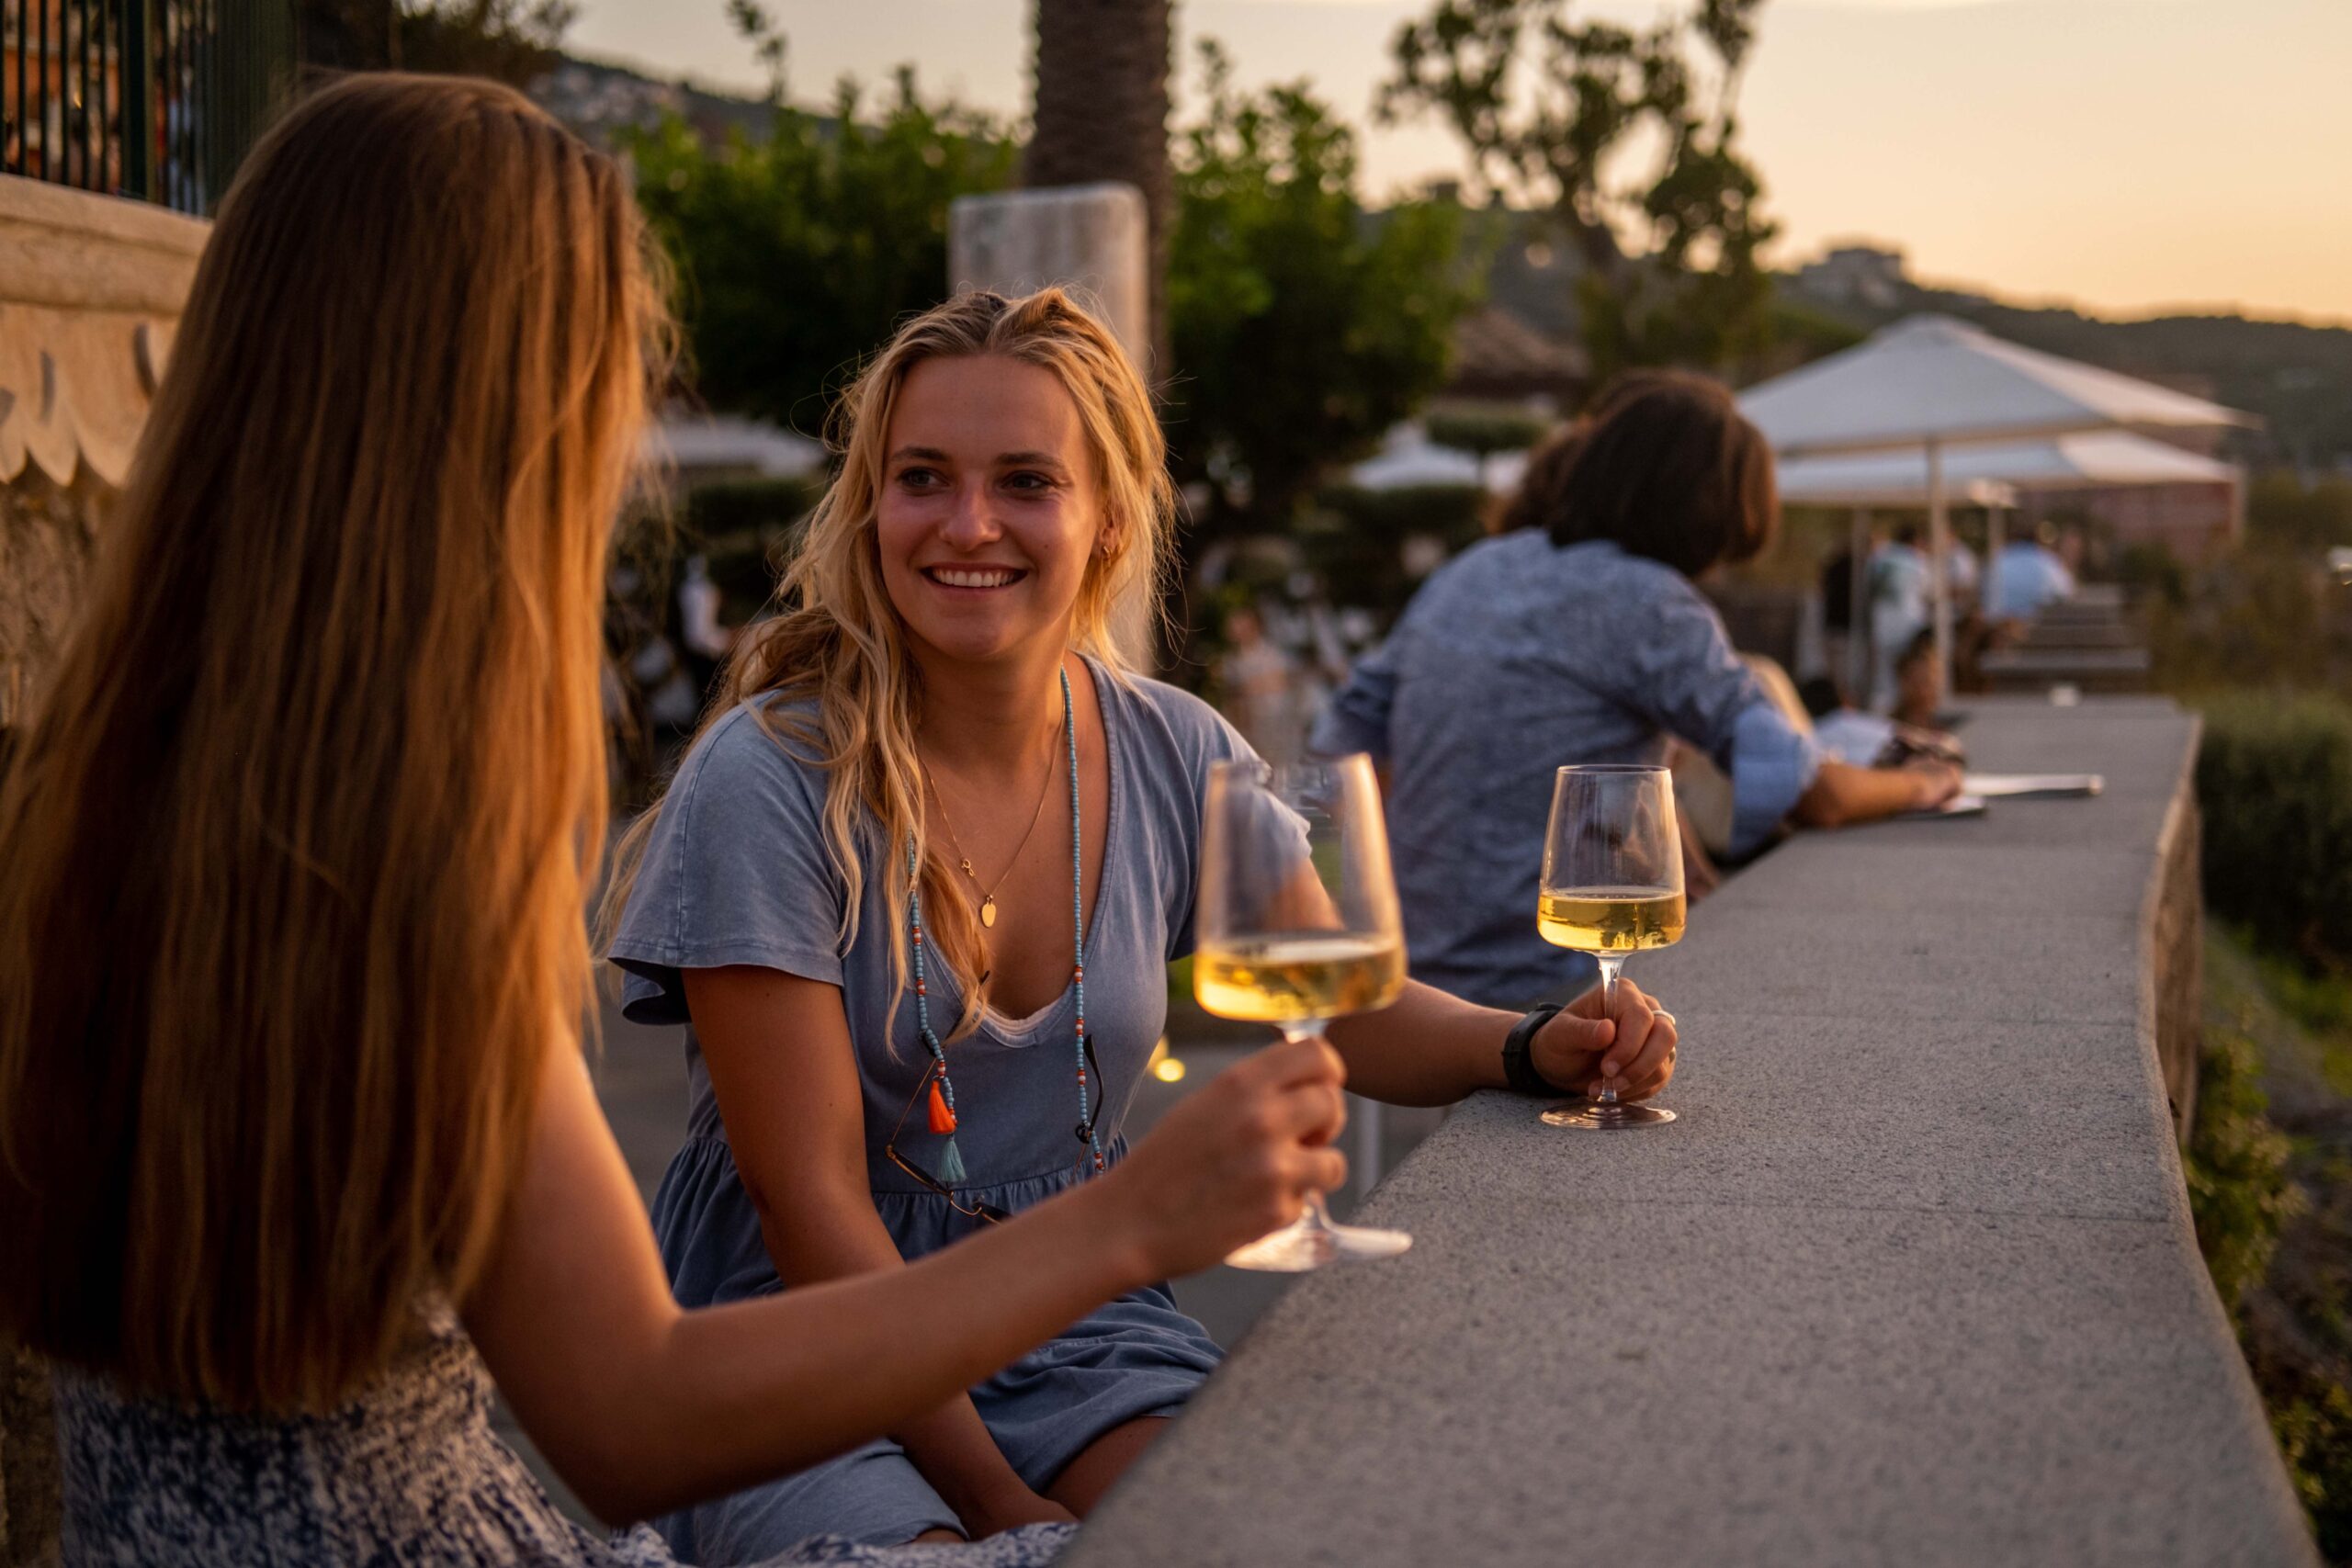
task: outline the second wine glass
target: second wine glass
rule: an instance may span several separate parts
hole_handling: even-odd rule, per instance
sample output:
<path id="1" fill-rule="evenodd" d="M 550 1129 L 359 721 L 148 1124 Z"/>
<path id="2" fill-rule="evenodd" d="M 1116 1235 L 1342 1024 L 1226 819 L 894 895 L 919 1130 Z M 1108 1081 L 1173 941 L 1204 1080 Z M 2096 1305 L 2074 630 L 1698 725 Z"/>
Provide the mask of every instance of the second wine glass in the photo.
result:
<path id="1" fill-rule="evenodd" d="M 1196 917 L 1195 995 L 1204 1010 L 1218 1016 L 1272 1023 L 1292 1041 L 1320 1036 L 1330 1018 L 1385 1008 L 1403 990 L 1406 976 L 1405 945 L 1376 781 L 1368 757 L 1359 755 L 1271 769 L 1255 761 L 1220 762 L 1212 769 L 1207 790 Z M 1411 1237 L 1400 1231 L 1337 1224 L 1330 1219 L 1320 1194 L 1311 1194 L 1300 1219 L 1229 1256 L 1236 1268 L 1297 1272 L 1341 1259 L 1390 1258 L 1408 1248 Z"/>
<path id="2" fill-rule="evenodd" d="M 1671 775 L 1663 766 L 1595 764 L 1558 768 L 1541 874 L 1538 931 L 1547 942 L 1594 955 L 1601 975 L 1605 1015 L 1613 1015 L 1614 992 L 1623 966 L 1632 953 L 1674 944 L 1684 932 L 1687 903 Z M 1620 1100 L 1613 1084 L 1604 1078 L 1592 1094 L 1547 1110 L 1541 1119 L 1551 1125 L 1588 1130 L 1615 1130 L 1672 1122 L 1674 1111 Z"/>

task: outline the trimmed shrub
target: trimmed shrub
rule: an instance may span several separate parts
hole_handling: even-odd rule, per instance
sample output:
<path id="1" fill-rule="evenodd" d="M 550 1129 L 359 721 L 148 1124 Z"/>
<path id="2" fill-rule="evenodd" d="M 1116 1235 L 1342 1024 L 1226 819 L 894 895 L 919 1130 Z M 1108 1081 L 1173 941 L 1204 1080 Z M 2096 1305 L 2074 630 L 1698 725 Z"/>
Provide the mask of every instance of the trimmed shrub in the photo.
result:
<path id="1" fill-rule="evenodd" d="M 2262 941 L 2294 952 L 2311 964 L 2352 966 L 2352 703 L 2315 692 L 2288 698 L 2239 693 L 2205 707 L 2206 728 L 2197 768 L 2198 795 L 2204 820 L 2203 874 L 2207 900 L 2215 912 L 2249 926 Z"/>
<path id="2" fill-rule="evenodd" d="M 2267 1101 L 2260 1084 L 2260 1060 L 2256 1045 L 2241 1031 L 2209 1025 L 2208 1041 L 2200 1060 L 2196 1117 L 2184 1169 L 2199 1247 L 2224 1306 L 2235 1319 L 2246 1288 L 2265 1278 L 2284 1222 L 2297 1209 L 2297 1195 L 2288 1174 L 2289 1141 L 2267 1121 Z"/>

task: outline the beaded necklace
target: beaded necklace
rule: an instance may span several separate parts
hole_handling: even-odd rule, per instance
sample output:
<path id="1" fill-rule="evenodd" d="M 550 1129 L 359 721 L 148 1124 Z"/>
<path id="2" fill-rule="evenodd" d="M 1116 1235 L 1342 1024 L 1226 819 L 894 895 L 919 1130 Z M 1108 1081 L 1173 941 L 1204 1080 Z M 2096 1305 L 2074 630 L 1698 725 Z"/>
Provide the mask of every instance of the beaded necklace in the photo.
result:
<path id="1" fill-rule="evenodd" d="M 1082 844 L 1077 758 L 1070 684 L 1066 669 L 1060 672 L 1070 807 L 1073 935 L 1072 987 L 1076 1010 L 1073 1039 L 1080 1118 L 1075 1134 L 1089 1153 L 1093 1171 L 1102 1172 L 1107 1166 L 1090 1111 L 1083 959 Z M 920 1037 L 935 1065 L 928 1111 L 930 1130 L 947 1138 L 942 1156 L 941 1179 L 953 1187 L 968 1179 L 954 1136 L 958 1124 L 955 1096 L 944 1053 L 929 1020 L 917 842 L 910 833 L 908 843 L 910 948 Z"/>

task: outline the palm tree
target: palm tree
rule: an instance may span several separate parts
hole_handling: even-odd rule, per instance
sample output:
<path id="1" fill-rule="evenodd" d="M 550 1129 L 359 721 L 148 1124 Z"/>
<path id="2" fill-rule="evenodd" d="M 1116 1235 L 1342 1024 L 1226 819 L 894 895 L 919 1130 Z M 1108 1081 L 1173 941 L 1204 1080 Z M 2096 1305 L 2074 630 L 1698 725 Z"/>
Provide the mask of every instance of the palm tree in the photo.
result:
<path id="1" fill-rule="evenodd" d="M 1171 191 L 1167 146 L 1171 0 L 1036 0 L 1035 92 L 1033 133 L 1024 156 L 1023 184 L 1034 188 L 1115 179 L 1137 186 L 1145 198 L 1148 220 L 1150 328 L 1156 365 L 1164 371 L 1169 363 L 1163 283 Z"/>

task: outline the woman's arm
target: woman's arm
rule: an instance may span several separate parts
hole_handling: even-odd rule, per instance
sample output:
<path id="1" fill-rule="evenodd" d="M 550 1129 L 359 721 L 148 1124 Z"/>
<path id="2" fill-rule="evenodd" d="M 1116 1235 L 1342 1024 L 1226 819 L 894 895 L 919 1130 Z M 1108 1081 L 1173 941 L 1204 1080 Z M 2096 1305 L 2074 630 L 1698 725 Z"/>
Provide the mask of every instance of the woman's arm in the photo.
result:
<path id="1" fill-rule="evenodd" d="M 1430 1106 L 1454 1103 L 1476 1089 L 1507 1087 L 1500 1055 L 1505 1039 L 1522 1015 L 1478 1006 L 1431 987 L 1409 980 L 1398 1000 L 1385 1010 L 1333 1021 L 1327 1032 L 1347 1064 L 1348 1088 L 1369 1098 L 1400 1105 Z M 1590 988 L 1536 1033 L 1531 1046 L 1531 1062 L 1546 1080 L 1567 1090 L 1607 1076 L 1628 1100 L 1653 1096 L 1671 1078 L 1677 1033 L 1673 1018 L 1629 980 L 1620 978 L 1612 1015 L 1603 1018 L 1600 987 Z"/>
<path id="2" fill-rule="evenodd" d="M 571 1041 L 550 1049 L 528 1153 L 495 1253 L 462 1308 L 467 1327 L 523 1426 L 567 1483 L 605 1520 L 639 1519 L 804 1467 L 904 1425 L 1127 1289 L 1206 1266 L 1229 1249 L 1295 1218 L 1307 1191 L 1339 1186 L 1345 1162 L 1327 1146 L 1340 1120 L 1338 1058 L 1316 1042 L 1259 1053 L 1185 1100 L 1113 1172 L 914 1264 L 702 1311 L 684 1312 L 673 1301 L 643 1209 Z"/>
<path id="3" fill-rule="evenodd" d="M 782 1280 L 793 1286 L 904 1267 L 898 1247 L 876 1213 L 869 1190 L 860 1076 L 837 987 L 766 968 L 741 966 L 684 972 L 687 1000 L 740 1174 L 758 1213 L 767 1250 Z M 1070 1514 L 1032 1492 L 1003 1457 L 967 1393 L 957 1392 L 942 1406 L 901 1421 L 890 1433 L 975 1538 L 1023 1523 L 1071 1519 Z M 944 1305 L 927 1314 L 934 1325 Z"/>
<path id="4" fill-rule="evenodd" d="M 1959 790 L 1962 776 L 1958 769 L 1940 763 L 1925 762 L 1894 768 L 1862 767 L 1824 759 L 1814 781 L 1796 803 L 1793 815 L 1798 823 L 1810 828 L 1834 828 L 1936 807 L 1951 798 Z"/>

